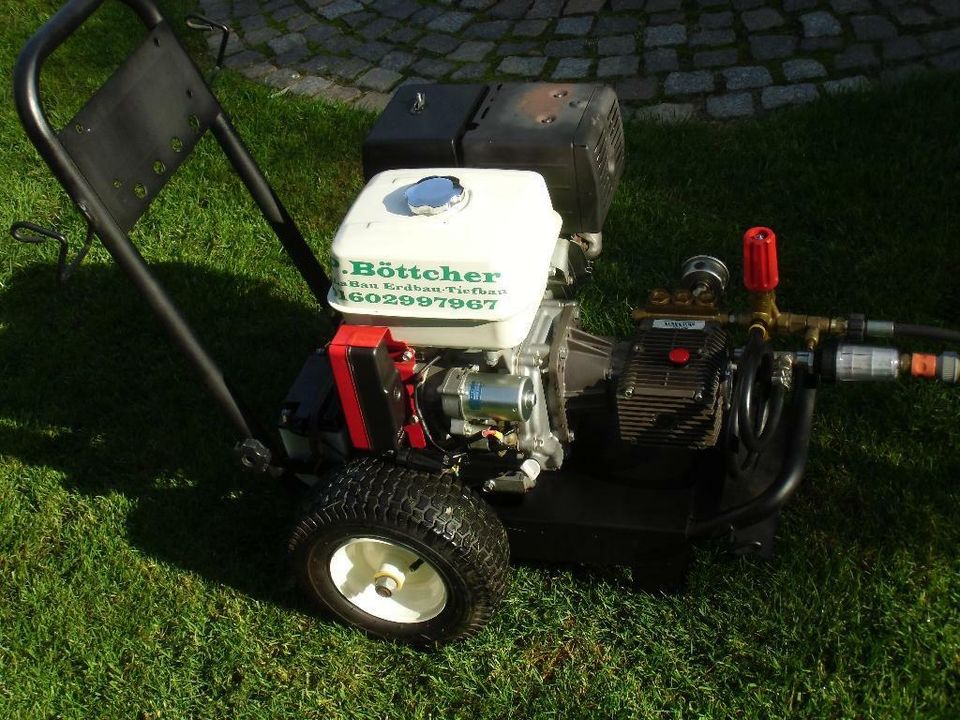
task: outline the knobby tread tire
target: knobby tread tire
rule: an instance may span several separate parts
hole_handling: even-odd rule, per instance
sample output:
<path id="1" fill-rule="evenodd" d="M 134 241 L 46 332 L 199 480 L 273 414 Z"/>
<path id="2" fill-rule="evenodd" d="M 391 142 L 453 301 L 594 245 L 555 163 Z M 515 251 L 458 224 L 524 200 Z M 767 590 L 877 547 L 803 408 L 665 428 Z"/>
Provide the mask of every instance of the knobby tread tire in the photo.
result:
<path id="1" fill-rule="evenodd" d="M 505 529 L 491 507 L 453 476 L 436 475 L 375 458 L 362 458 L 346 464 L 311 499 L 291 535 L 288 548 L 299 583 L 313 600 L 342 619 L 375 635 L 422 645 L 436 644 L 473 635 L 483 627 L 506 592 L 509 578 L 509 545 Z M 331 585 L 310 572 L 314 553 L 365 533 L 382 534 L 425 548 L 448 581 L 448 594 L 457 593 L 437 622 L 401 624 L 380 620 L 355 608 Z"/>

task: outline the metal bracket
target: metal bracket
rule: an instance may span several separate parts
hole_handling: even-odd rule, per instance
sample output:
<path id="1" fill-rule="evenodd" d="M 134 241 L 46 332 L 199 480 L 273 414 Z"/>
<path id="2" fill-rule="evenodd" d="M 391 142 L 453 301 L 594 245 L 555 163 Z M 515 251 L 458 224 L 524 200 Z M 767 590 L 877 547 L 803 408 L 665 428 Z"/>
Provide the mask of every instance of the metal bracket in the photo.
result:
<path id="1" fill-rule="evenodd" d="M 59 244 L 59 248 L 57 268 L 57 283 L 61 286 L 67 282 L 86 256 L 91 248 L 94 236 L 94 228 L 92 223 L 88 222 L 86 238 L 81 248 L 72 261 L 68 262 L 69 243 L 63 234 L 26 221 L 18 221 L 11 226 L 9 231 L 13 239 L 21 243 L 34 244 L 41 244 L 49 240 L 56 240 Z"/>
<path id="2" fill-rule="evenodd" d="M 214 68 L 207 79 L 208 84 L 212 84 L 215 77 L 222 68 L 230 34 L 232 31 L 228 25 L 199 14 L 191 14 L 186 17 L 186 24 L 189 28 L 205 32 L 212 32 L 218 29 L 221 33 L 221 38 L 217 56 Z"/>

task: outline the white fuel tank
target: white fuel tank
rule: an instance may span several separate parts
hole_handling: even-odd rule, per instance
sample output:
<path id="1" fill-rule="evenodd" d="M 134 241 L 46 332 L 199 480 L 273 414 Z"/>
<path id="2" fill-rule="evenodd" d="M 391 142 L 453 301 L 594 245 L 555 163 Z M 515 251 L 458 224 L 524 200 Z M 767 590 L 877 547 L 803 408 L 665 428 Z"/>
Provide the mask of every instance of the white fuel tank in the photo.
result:
<path id="1" fill-rule="evenodd" d="M 466 168 L 435 168 L 385 171 L 375 176 L 360 193 L 341 225 L 332 245 L 332 285 L 328 301 L 349 323 L 388 326 L 394 337 L 415 346 L 491 349 L 514 347 L 525 338 L 544 293 L 562 219 L 553 209 L 544 179 L 537 172 Z"/>

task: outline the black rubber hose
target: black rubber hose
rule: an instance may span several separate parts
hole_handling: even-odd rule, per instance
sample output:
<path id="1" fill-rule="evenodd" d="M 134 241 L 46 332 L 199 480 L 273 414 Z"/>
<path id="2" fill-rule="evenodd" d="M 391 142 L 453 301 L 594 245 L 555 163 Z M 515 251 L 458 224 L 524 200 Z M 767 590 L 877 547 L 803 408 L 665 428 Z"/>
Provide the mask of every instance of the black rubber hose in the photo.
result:
<path id="1" fill-rule="evenodd" d="M 738 527 L 747 527 L 763 520 L 779 510 L 798 488 L 802 480 L 809 449 L 817 386 L 816 377 L 811 375 L 802 367 L 798 372 L 796 382 L 798 388 L 793 406 L 793 424 L 779 475 L 759 496 L 742 504 L 723 510 L 711 517 L 691 519 L 686 535 L 691 538 L 703 538 L 727 532 Z"/>
<path id="2" fill-rule="evenodd" d="M 738 416 L 737 423 L 740 439 L 748 450 L 754 453 L 760 453 L 775 436 L 781 419 L 785 402 L 786 390 L 782 385 L 776 384 L 772 386 L 771 393 L 764 406 L 766 417 L 762 413 L 757 417 L 757 406 L 752 399 L 758 377 L 762 373 L 765 362 L 768 370 L 773 358 L 772 348 L 764 340 L 762 334 L 758 329 L 752 332 L 739 364 L 735 402 Z"/>
<path id="3" fill-rule="evenodd" d="M 905 338 L 911 338 L 950 343 L 960 343 L 960 331 L 932 326 L 912 324 L 907 324 L 895 322 L 893 326 L 893 333 L 894 337 Z"/>

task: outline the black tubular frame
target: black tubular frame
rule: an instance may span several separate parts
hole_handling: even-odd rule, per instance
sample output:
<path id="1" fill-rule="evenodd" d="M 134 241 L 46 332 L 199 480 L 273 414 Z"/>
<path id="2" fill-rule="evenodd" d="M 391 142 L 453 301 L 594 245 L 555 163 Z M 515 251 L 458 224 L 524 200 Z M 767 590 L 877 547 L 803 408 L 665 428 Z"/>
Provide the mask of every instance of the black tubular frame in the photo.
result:
<path id="1" fill-rule="evenodd" d="M 194 367 L 209 392 L 244 440 L 257 440 L 270 450 L 273 466 L 279 467 L 286 458 L 282 448 L 267 435 L 227 383 L 220 368 L 205 349 L 179 310 L 151 272 L 142 256 L 74 161 L 47 119 L 40 99 L 40 75 L 44 62 L 103 4 L 104 0 L 70 0 L 31 38 L 19 55 L 14 71 L 14 98 L 19 116 L 29 138 L 64 189 L 93 228 L 103 244 L 158 317 L 171 339 Z M 215 116 L 210 126 L 211 131 L 321 307 L 326 307 L 329 280 L 298 229 L 238 135 L 225 112 L 217 102 Z M 120 0 L 137 14 L 149 33 L 166 21 L 152 0 Z M 178 42 L 178 50 L 193 64 Z"/>

